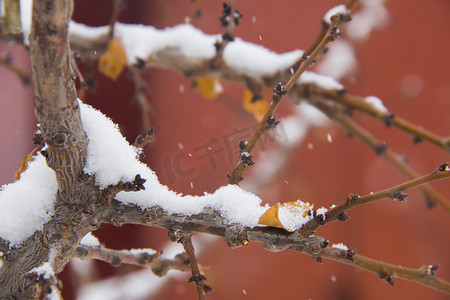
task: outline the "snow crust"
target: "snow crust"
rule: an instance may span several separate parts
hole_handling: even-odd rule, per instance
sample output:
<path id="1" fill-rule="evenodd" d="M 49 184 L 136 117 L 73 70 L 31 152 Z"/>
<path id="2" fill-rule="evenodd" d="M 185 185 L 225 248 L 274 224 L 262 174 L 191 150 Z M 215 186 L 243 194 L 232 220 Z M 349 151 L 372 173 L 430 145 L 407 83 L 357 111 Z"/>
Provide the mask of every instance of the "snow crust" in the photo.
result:
<path id="1" fill-rule="evenodd" d="M 382 100 L 375 96 L 367 96 L 369 97 L 365 97 L 364 100 L 367 104 L 371 105 L 373 108 L 378 110 L 382 112 L 388 112 L 388 110 L 384 105 L 382 101 Z"/>
<path id="2" fill-rule="evenodd" d="M 89 233 L 85 235 L 80 242 L 80 245 L 88 246 L 89 247 L 93 247 L 100 246 L 100 243 L 97 237 L 96 237 L 91 233 Z"/>
<path id="3" fill-rule="evenodd" d="M 244 41 L 238 38 L 237 38 L 232 42 L 228 43 L 224 50 L 223 56 L 224 60 L 228 66 L 243 73 L 244 74 L 253 77 L 258 76 L 258 77 L 275 74 L 275 73 L 289 68 L 303 55 L 303 51 L 299 50 L 296 50 L 282 54 L 279 54 L 269 50 L 261 46 Z"/>
<path id="4" fill-rule="evenodd" d="M 44 279 L 49 279 L 55 275 L 50 263 L 48 262 L 46 262 L 42 264 L 42 265 L 31 270 L 30 273 L 35 273 L 38 275 L 42 275 Z"/>
<path id="5" fill-rule="evenodd" d="M 255 195 L 244 190 L 235 185 L 223 186 L 214 193 L 201 196 L 182 195 L 168 189 L 168 187 L 160 184 L 157 177 L 153 171 L 137 159 L 137 149 L 133 147 L 123 138 L 115 124 L 103 114 L 90 106 L 80 102 L 81 118 L 89 140 L 87 151 L 87 160 L 84 172 L 88 174 L 95 174 L 96 183 L 102 188 L 116 184 L 120 181 L 132 181 L 137 174 L 146 179 L 145 189 L 138 192 L 122 192 L 116 195 L 116 199 L 124 203 L 136 205 L 143 209 L 159 206 L 170 214 L 192 215 L 201 213 L 204 208 L 208 207 L 220 212 L 229 223 L 239 223 L 245 226 L 252 227 L 256 226 L 260 216 L 269 208 L 261 206 L 261 199 Z"/>
<path id="6" fill-rule="evenodd" d="M 45 158 L 39 154 L 34 157 L 34 161 L 30 162 L 27 169 L 22 173 L 19 181 L 2 186 L 0 192 L 0 237 L 10 242 L 12 246 L 19 244 L 25 239 L 30 236 L 37 230 L 41 230 L 43 225 L 49 220 L 53 212 L 52 211 L 53 204 L 56 198 L 57 186 L 55 175 L 53 171 L 46 165 Z"/>
<path id="7" fill-rule="evenodd" d="M 291 232 L 298 230 L 301 226 L 311 220 L 312 216 L 306 213 L 313 207 L 307 202 L 302 202 L 301 200 L 297 200 L 295 205 L 281 205 L 278 209 L 278 218 L 283 227 L 288 231 Z"/>
<path id="8" fill-rule="evenodd" d="M 346 251 L 349 250 L 347 246 L 342 243 L 337 243 L 339 244 L 334 244 L 333 243 L 332 248 L 335 248 Z"/>
<path id="9" fill-rule="evenodd" d="M 304 72 L 297 81 L 297 83 L 302 84 L 314 84 L 322 88 L 327 89 L 337 89 L 341 90 L 345 87 L 340 83 L 331 77 L 319 74 L 312 72 Z"/>
<path id="10" fill-rule="evenodd" d="M 323 20 L 326 24 L 330 24 L 331 22 L 331 18 L 333 15 L 337 15 L 340 14 L 344 15 L 349 13 L 349 11 L 344 4 L 342 4 L 337 6 L 336 6 L 327 11 L 327 12 L 324 16 Z"/>

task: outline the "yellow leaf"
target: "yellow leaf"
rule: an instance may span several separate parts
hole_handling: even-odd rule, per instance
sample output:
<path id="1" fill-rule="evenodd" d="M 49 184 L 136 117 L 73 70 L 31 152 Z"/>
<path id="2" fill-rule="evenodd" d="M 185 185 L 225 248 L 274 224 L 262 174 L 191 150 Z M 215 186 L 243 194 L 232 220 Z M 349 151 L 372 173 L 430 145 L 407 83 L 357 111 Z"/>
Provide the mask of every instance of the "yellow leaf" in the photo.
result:
<path id="1" fill-rule="evenodd" d="M 293 202 L 287 202 L 282 204 L 278 203 L 268 209 L 260 218 L 258 224 L 284 229 L 290 232 L 297 230 L 304 224 L 311 219 L 311 212 L 313 205 L 298 200 Z"/>
<path id="2" fill-rule="evenodd" d="M 20 168 L 17 170 L 14 176 L 15 181 L 16 180 L 19 180 L 21 176 L 21 172 L 22 173 L 27 169 L 28 165 L 28 163 L 32 161 L 33 160 L 33 156 L 43 147 L 36 147 L 32 152 L 23 157 Z"/>
<path id="3" fill-rule="evenodd" d="M 223 92 L 223 88 L 218 78 L 212 77 L 199 77 L 194 80 L 194 83 L 199 92 L 206 98 L 210 100 L 214 99 L 215 98 Z"/>
<path id="4" fill-rule="evenodd" d="M 257 121 L 261 121 L 264 115 L 267 110 L 268 106 L 267 102 L 263 99 L 256 99 L 258 100 L 252 102 L 253 98 L 253 94 L 250 90 L 246 90 L 244 93 L 243 100 L 243 106 L 245 110 L 254 116 L 254 117 Z"/>
<path id="5" fill-rule="evenodd" d="M 98 67 L 100 72 L 113 80 L 117 79 L 121 73 L 123 69 L 126 64 L 126 54 L 123 46 L 119 38 L 112 38 L 108 44 L 107 50 L 99 59 Z"/>

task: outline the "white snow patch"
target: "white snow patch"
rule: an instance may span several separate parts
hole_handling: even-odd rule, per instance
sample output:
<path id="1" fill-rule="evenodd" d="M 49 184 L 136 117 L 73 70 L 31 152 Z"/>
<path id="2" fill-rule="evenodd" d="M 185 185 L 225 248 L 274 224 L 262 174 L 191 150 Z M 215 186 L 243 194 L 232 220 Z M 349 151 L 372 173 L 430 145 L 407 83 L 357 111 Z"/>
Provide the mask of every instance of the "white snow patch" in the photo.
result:
<path id="1" fill-rule="evenodd" d="M 383 104 L 382 100 L 375 96 L 367 96 L 369 97 L 365 97 L 364 100 L 367 104 L 371 105 L 373 108 L 378 110 L 382 112 L 388 112 L 388 110 Z"/>
<path id="2" fill-rule="evenodd" d="M 261 206 L 261 199 L 255 195 L 243 190 L 235 185 L 230 185 L 219 188 L 215 193 L 202 196 L 184 196 L 168 189 L 168 187 L 160 184 L 157 177 L 153 171 L 136 158 L 136 149 L 125 140 L 114 123 L 102 113 L 88 105 L 83 104 L 80 100 L 81 118 L 89 140 L 86 162 L 84 172 L 88 174 L 95 174 L 96 182 L 100 187 L 104 188 L 109 185 L 114 185 L 121 181 L 133 181 L 137 173 L 147 180 L 144 185 L 145 189 L 138 192 L 121 192 L 116 195 L 116 199 L 125 203 L 137 205 L 143 209 L 159 206 L 170 214 L 192 215 L 201 213 L 207 206 L 217 211 L 230 223 L 239 223 L 245 226 L 253 227 L 257 225 L 259 218 L 268 208 Z"/>
<path id="3" fill-rule="evenodd" d="M 321 74 L 335 78 L 337 80 L 352 73 L 355 69 L 357 65 L 357 61 L 354 54 L 354 49 L 352 45 L 348 42 L 344 40 L 338 40 L 332 44 L 327 54 L 318 66 L 317 70 Z"/>
<path id="4" fill-rule="evenodd" d="M 329 209 L 327 209 L 323 207 L 322 207 L 316 210 L 316 212 L 317 215 L 323 215 L 323 220 L 325 220 L 326 219 L 326 215 L 325 215 L 328 210 Z"/>
<path id="5" fill-rule="evenodd" d="M 312 216 L 307 214 L 308 210 L 310 210 L 312 206 L 308 203 L 302 202 L 301 200 L 297 200 L 295 205 L 280 205 L 278 209 L 278 218 L 283 227 L 288 231 L 292 232 L 299 229 L 305 223 L 312 219 Z"/>
<path id="6" fill-rule="evenodd" d="M 336 89 L 340 90 L 344 88 L 344 86 L 337 81 L 331 77 L 311 72 L 310 72 L 305 71 L 300 77 L 297 81 L 298 84 L 314 84 L 322 88 L 327 89 Z"/>
<path id="7" fill-rule="evenodd" d="M 44 279 L 49 279 L 55 275 L 50 263 L 48 262 L 46 262 L 42 264 L 42 265 L 31 270 L 29 273 L 35 273 L 38 275 L 42 275 Z"/>
<path id="8" fill-rule="evenodd" d="M 237 38 L 232 42 L 228 43 L 224 50 L 223 56 L 224 60 L 229 67 L 239 71 L 251 77 L 259 77 L 272 74 L 289 68 L 303 55 L 303 51 L 300 50 L 296 50 L 282 54 L 279 54 L 269 50 L 261 46 L 244 41 L 238 38 Z"/>
<path id="9" fill-rule="evenodd" d="M 324 16 L 323 20 L 326 24 L 330 24 L 331 22 L 331 17 L 335 15 L 345 15 L 350 13 L 350 12 L 343 3 L 330 9 Z"/>
<path id="10" fill-rule="evenodd" d="M 145 253 L 149 255 L 153 255 L 157 253 L 157 251 L 152 249 L 146 248 L 145 249 L 139 248 L 138 249 L 134 248 L 129 250 L 131 254 L 135 255 L 139 255 Z"/>
<path id="11" fill-rule="evenodd" d="M 30 236 L 37 230 L 42 230 L 42 225 L 48 221 L 53 213 L 52 208 L 56 198 L 57 184 L 54 172 L 48 167 L 43 156 L 39 154 L 35 156 L 33 161 L 29 163 L 28 168 L 22 173 L 19 181 L 2 186 L 0 190 L 0 237 L 10 242 L 11 246 L 19 244 L 24 240 Z"/>
<path id="12" fill-rule="evenodd" d="M 90 232 L 84 236 L 80 242 L 80 246 L 81 245 L 89 247 L 95 247 L 100 246 L 100 243 L 97 237 L 96 237 Z"/>
<path id="13" fill-rule="evenodd" d="M 20 17 L 23 34 L 24 40 L 23 40 L 26 45 L 28 45 L 28 38 L 31 31 L 31 26 L 32 6 L 32 0 L 20 0 Z"/>
<path id="14" fill-rule="evenodd" d="M 332 247 L 335 248 L 346 251 L 349 250 L 347 246 L 342 243 L 337 243 L 339 244 L 333 244 Z"/>
<path id="15" fill-rule="evenodd" d="M 198 29 L 189 24 L 183 24 L 160 30 L 150 26 L 117 23 L 115 29 L 115 36 L 120 38 L 124 46 L 127 56 L 127 60 L 130 64 L 135 62 L 137 58 L 145 59 L 147 57 L 168 51 L 177 51 L 182 55 L 189 58 L 208 59 L 214 57 L 216 51 L 214 45 L 218 38 L 216 35 L 207 35 Z"/>

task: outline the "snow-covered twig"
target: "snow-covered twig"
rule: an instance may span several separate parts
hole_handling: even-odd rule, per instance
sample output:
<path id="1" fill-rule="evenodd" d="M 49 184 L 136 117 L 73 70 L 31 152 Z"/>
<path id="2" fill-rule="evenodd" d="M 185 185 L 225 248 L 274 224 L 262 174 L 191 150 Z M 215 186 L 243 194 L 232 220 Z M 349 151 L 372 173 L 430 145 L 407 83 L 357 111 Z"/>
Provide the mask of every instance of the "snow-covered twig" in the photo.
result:
<path id="1" fill-rule="evenodd" d="M 74 253 L 73 258 L 88 259 L 94 259 L 104 261 L 109 263 L 116 268 L 122 264 L 130 264 L 145 267 L 149 267 L 156 276 L 165 276 L 169 270 L 189 271 L 189 266 L 185 263 L 189 258 L 184 252 L 177 255 L 172 259 L 160 257 L 161 253 L 151 249 L 116 250 L 107 248 L 99 244 L 97 245 L 85 245 L 81 243 Z"/>

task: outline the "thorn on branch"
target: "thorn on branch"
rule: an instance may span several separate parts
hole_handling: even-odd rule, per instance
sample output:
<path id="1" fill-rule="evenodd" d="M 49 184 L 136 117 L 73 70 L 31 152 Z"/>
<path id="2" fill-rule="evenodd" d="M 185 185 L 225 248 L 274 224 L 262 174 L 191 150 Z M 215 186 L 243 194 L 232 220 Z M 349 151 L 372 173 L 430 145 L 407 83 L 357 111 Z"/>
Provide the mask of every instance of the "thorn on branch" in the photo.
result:
<path id="1" fill-rule="evenodd" d="M 356 194 L 350 194 L 347 198 L 347 202 L 350 203 L 355 202 L 353 201 L 358 201 L 360 197 L 360 196 Z"/>
<path id="2" fill-rule="evenodd" d="M 280 81 L 277 86 L 273 89 L 273 92 L 280 97 L 282 97 L 287 94 L 287 90 L 285 89 L 285 85 L 283 85 Z"/>
<path id="3" fill-rule="evenodd" d="M 405 199 L 408 195 L 406 194 L 402 191 L 396 191 L 394 192 L 393 193 L 393 197 L 392 195 L 393 199 L 395 199 L 400 201 L 404 201 L 407 199 Z"/>
<path id="4" fill-rule="evenodd" d="M 47 161 L 49 159 L 49 155 L 47 150 L 41 150 L 40 152 L 42 156 L 44 156 L 46 159 Z"/>
<path id="5" fill-rule="evenodd" d="M 347 89 L 344 88 L 337 91 L 337 96 L 341 97 L 342 96 L 343 96 L 348 92 Z"/>
<path id="6" fill-rule="evenodd" d="M 392 286 L 394 286 L 394 282 L 391 275 L 390 275 L 384 280 Z"/>
<path id="7" fill-rule="evenodd" d="M 427 275 L 434 276 L 436 272 L 439 267 L 439 265 L 428 265 L 426 271 Z"/>
<path id="8" fill-rule="evenodd" d="M 248 143 L 248 141 L 246 140 L 241 140 L 239 143 L 239 149 L 242 151 L 247 147 Z"/>
<path id="9" fill-rule="evenodd" d="M 136 138 L 135 143 L 134 141 L 134 146 L 142 149 L 143 148 L 148 144 L 152 142 L 153 141 L 154 133 L 154 129 L 152 128 L 146 132 L 145 136 L 143 136 L 139 134 Z"/>
<path id="10" fill-rule="evenodd" d="M 337 26 L 330 28 L 330 35 L 334 37 L 336 39 L 340 38 L 342 36 L 342 32 Z"/>
<path id="11" fill-rule="evenodd" d="M 445 163 L 443 164 L 438 167 L 438 171 L 442 172 L 447 171 L 449 171 L 450 170 L 449 167 L 449 163 Z"/>
<path id="12" fill-rule="evenodd" d="M 384 142 L 380 143 L 380 144 L 375 146 L 375 149 L 374 149 L 377 155 L 381 155 L 385 152 L 387 148 L 387 144 Z"/>
<path id="13" fill-rule="evenodd" d="M 207 279 L 204 275 L 200 274 L 199 275 L 195 275 L 191 276 L 188 280 L 188 283 L 192 283 L 193 282 L 197 285 L 198 285 L 202 282 L 207 280 Z"/>
<path id="14" fill-rule="evenodd" d="M 423 142 L 423 139 L 419 137 L 415 136 L 414 135 L 413 142 L 415 145 L 419 144 Z"/>
<path id="15" fill-rule="evenodd" d="M 407 194 L 402 191 L 395 191 L 392 196 L 394 200 L 399 200 L 397 201 L 403 202 L 407 200 L 405 199 L 409 196 Z"/>
<path id="16" fill-rule="evenodd" d="M 345 221 L 349 219 L 350 218 L 347 213 L 344 212 L 342 213 L 338 215 L 337 215 L 336 219 L 337 217 L 337 220 L 341 221 Z"/>
<path id="17" fill-rule="evenodd" d="M 317 214 L 317 212 L 315 209 L 312 214 L 315 221 L 320 225 L 324 225 L 325 223 L 325 216 L 322 214 Z"/>
<path id="18" fill-rule="evenodd" d="M 254 160 L 253 162 L 252 159 L 252 154 L 251 154 L 248 152 L 242 152 L 240 158 L 241 161 L 248 166 L 251 166 L 255 164 Z"/>
<path id="19" fill-rule="evenodd" d="M 391 127 L 394 123 L 395 119 L 395 115 L 394 114 L 390 114 L 385 117 L 384 122 L 387 127 Z"/>
<path id="20" fill-rule="evenodd" d="M 346 257 L 345 258 L 353 262 L 354 260 L 354 258 L 353 258 L 356 253 L 355 248 L 351 248 L 349 249 L 348 249 L 346 253 Z"/>
<path id="21" fill-rule="evenodd" d="M 143 72 L 145 70 L 146 66 L 146 61 L 140 58 L 136 58 L 136 62 L 133 65 L 133 67 L 137 69 L 138 71 Z"/>
<path id="22" fill-rule="evenodd" d="M 272 128 L 276 128 L 276 126 L 281 122 L 277 120 L 276 119 L 274 116 L 272 116 L 270 117 L 269 118 L 267 122 L 271 129 Z"/>
<path id="23" fill-rule="evenodd" d="M 432 199 L 428 197 L 426 197 L 426 205 L 428 209 L 431 209 L 435 207 L 437 203 Z"/>

